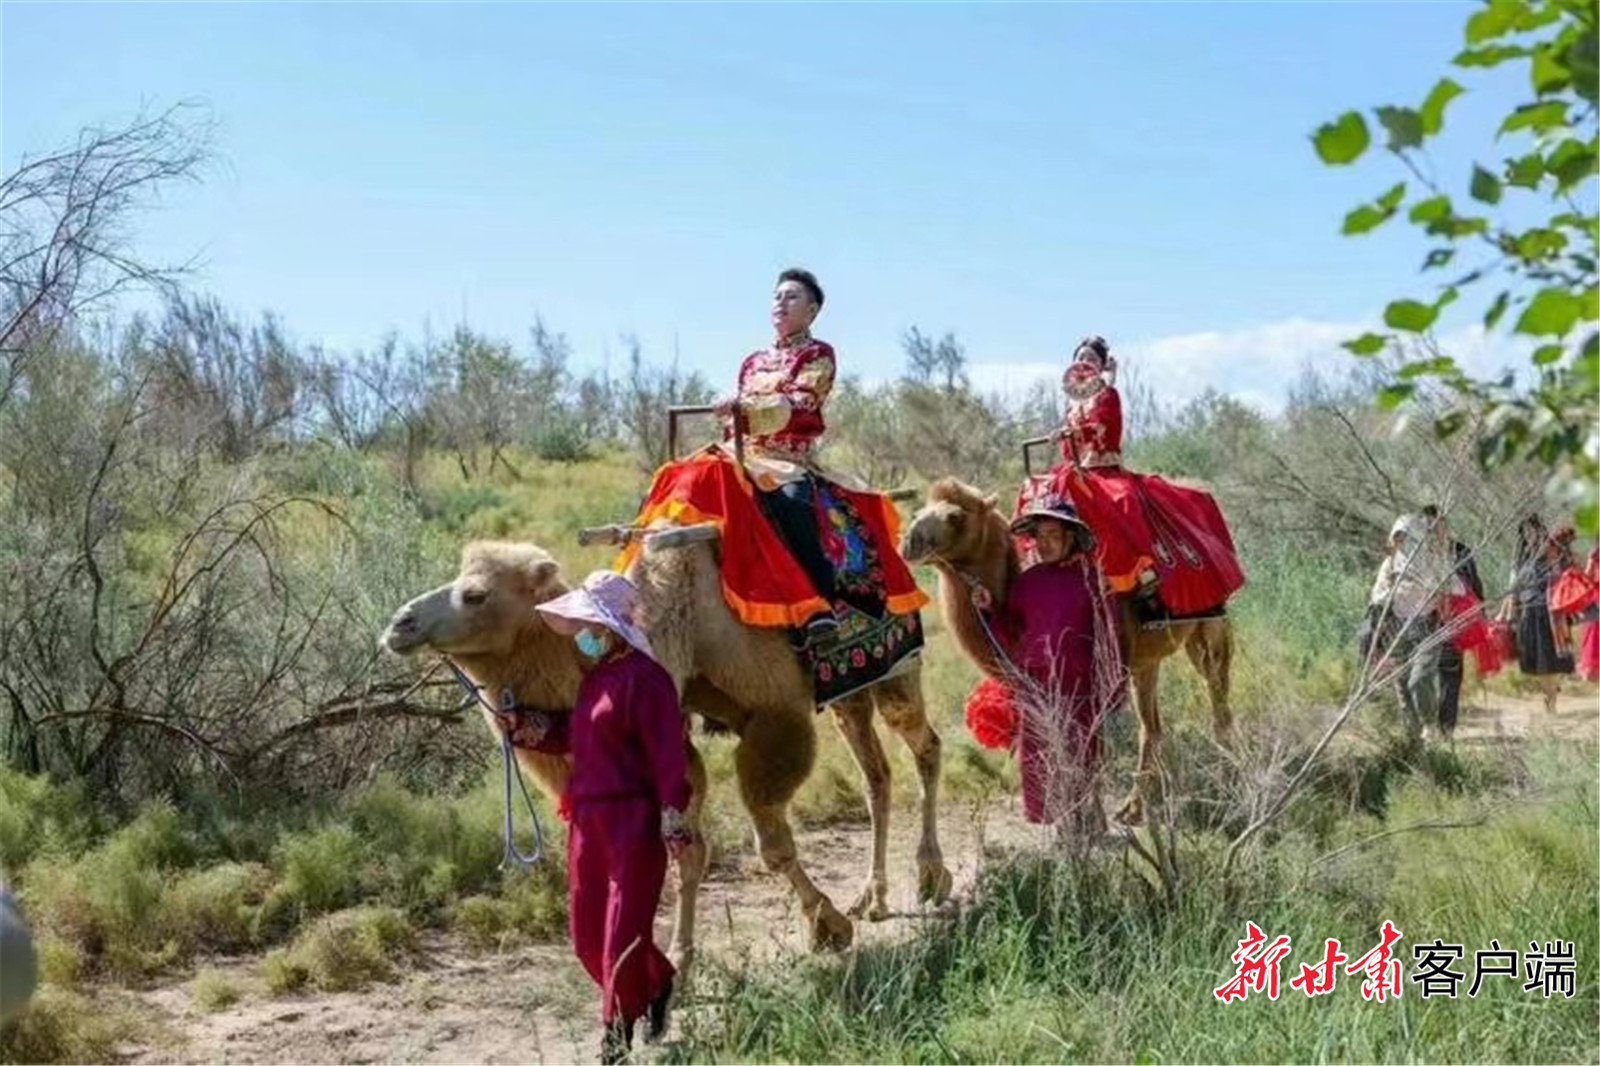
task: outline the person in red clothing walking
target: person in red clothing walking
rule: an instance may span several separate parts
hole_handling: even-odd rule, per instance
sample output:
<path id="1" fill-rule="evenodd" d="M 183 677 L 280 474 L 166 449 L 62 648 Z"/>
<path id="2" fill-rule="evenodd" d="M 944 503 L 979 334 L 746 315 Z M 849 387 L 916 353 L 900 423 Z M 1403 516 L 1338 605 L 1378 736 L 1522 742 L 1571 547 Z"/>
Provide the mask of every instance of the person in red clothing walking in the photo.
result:
<path id="1" fill-rule="evenodd" d="M 601 989 L 602 1063 L 617 1063 L 627 1058 L 637 1020 L 647 1016 L 647 1039 L 655 1040 L 665 1033 L 675 974 L 672 964 L 654 942 L 653 924 L 663 887 L 669 851 L 675 858 L 694 838 L 684 819 L 691 795 L 684 724 L 677 690 L 669 674 L 656 661 L 642 626 L 638 591 L 623 575 L 604 570 L 590 575 L 580 588 L 536 608 L 555 631 L 573 636 L 587 666 L 571 715 L 542 715 L 510 723 L 520 742 L 554 755 L 570 752 L 574 764 L 562 805 L 569 812 L 568 867 L 569 923 L 575 954 Z"/>

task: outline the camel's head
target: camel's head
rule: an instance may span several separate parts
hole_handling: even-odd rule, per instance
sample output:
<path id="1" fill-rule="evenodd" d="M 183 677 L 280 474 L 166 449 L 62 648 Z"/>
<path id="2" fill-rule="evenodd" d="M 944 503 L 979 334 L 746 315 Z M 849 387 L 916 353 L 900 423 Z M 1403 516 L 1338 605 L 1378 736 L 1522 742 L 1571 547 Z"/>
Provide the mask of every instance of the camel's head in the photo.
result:
<path id="1" fill-rule="evenodd" d="M 463 552 L 461 569 L 455 581 L 425 593 L 405 604 L 395 614 L 379 643 L 392 652 L 406 656 L 428 648 L 448 654 L 501 654 L 509 651 L 530 625 L 543 625 L 534 607 L 566 591 L 557 562 L 546 552 L 530 544 L 485 541 L 469 543 Z"/>
<path id="2" fill-rule="evenodd" d="M 945 478 L 930 486 L 926 501 L 906 526 L 902 537 L 901 550 L 903 557 L 910 563 L 926 562 L 938 558 L 953 562 L 967 561 L 979 548 L 983 540 L 985 526 L 995 511 L 996 496 L 986 494 L 953 478 Z"/>

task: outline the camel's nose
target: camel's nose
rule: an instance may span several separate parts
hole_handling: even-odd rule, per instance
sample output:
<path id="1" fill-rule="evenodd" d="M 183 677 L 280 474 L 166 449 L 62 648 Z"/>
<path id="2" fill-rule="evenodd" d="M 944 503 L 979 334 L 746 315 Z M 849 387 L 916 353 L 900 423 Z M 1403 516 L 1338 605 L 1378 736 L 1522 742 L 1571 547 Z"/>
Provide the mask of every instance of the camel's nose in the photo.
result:
<path id="1" fill-rule="evenodd" d="M 407 650 L 421 643 L 421 630 L 417 619 L 411 608 L 403 608 L 394 615 L 387 629 L 379 638 L 380 647 L 395 652 Z"/>
<path id="2" fill-rule="evenodd" d="M 902 537 L 901 551 L 902 557 L 908 561 L 914 562 L 919 561 L 926 556 L 928 549 L 925 537 L 919 528 L 913 527 Z"/>
<path id="3" fill-rule="evenodd" d="M 414 612 L 409 608 L 403 608 L 395 614 L 386 630 L 379 638 L 379 648 L 396 653 L 403 654 L 422 646 L 425 642 L 422 628 Z"/>

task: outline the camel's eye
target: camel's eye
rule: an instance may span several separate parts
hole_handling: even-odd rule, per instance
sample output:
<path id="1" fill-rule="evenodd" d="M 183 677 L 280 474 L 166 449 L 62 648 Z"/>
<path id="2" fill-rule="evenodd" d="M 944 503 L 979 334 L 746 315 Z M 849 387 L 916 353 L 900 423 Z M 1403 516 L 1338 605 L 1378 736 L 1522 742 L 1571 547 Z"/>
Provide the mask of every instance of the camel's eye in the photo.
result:
<path id="1" fill-rule="evenodd" d="M 471 606 L 477 606 L 482 604 L 488 599 L 488 590 L 483 588 L 467 588 L 462 591 L 461 597 L 464 604 Z"/>
<path id="2" fill-rule="evenodd" d="M 951 527 L 958 530 L 964 527 L 966 516 L 965 512 L 957 510 L 951 513 L 948 520 Z"/>

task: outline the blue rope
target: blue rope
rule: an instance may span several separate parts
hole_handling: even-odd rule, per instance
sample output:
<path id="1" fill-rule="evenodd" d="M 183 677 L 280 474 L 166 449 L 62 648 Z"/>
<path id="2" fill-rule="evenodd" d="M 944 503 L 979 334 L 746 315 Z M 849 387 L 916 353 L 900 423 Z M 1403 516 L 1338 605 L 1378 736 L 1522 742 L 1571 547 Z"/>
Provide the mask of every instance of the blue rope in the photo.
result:
<path id="1" fill-rule="evenodd" d="M 503 764 L 504 853 L 500 867 L 514 866 L 525 871 L 544 858 L 544 840 L 541 821 L 536 806 L 529 793 L 520 766 L 515 757 L 509 733 L 500 729 Z M 514 841 L 512 786 L 513 776 L 520 790 L 533 827 L 534 845 L 532 852 L 525 854 L 518 849 Z M 470 700 L 479 704 L 498 720 L 498 713 L 482 696 L 481 687 L 472 682 L 453 660 L 446 658 L 446 662 L 460 685 L 467 693 Z"/>

